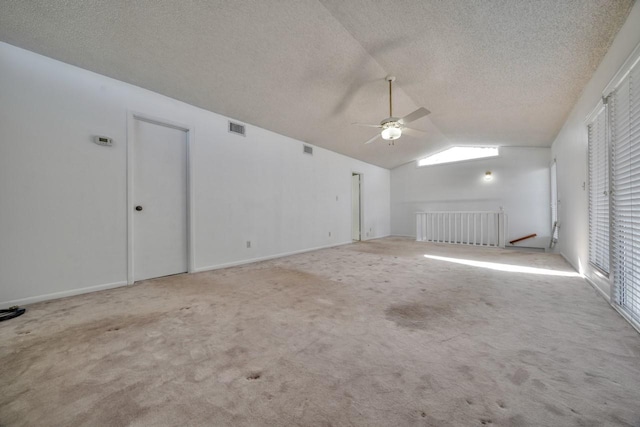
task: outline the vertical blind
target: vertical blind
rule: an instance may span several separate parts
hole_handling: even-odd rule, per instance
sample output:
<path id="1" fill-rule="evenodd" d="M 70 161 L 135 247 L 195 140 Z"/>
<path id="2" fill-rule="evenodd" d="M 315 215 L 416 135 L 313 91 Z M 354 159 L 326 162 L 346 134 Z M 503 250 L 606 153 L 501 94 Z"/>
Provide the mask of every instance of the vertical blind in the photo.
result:
<path id="1" fill-rule="evenodd" d="M 589 172 L 589 262 L 605 273 L 609 274 L 609 194 L 608 141 L 606 106 L 603 106 L 588 127 L 588 150 Z"/>
<path id="2" fill-rule="evenodd" d="M 640 66 L 636 64 L 613 92 L 610 97 L 611 163 L 611 206 L 613 285 L 615 302 L 633 319 L 640 322 Z"/>

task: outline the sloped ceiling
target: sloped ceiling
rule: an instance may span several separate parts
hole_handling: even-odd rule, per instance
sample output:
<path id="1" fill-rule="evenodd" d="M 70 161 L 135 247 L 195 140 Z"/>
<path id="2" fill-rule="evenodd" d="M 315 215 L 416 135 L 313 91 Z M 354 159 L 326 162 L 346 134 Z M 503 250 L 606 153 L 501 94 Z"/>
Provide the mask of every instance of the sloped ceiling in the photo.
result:
<path id="1" fill-rule="evenodd" d="M 454 144 L 491 144 L 521 146 L 549 146 L 628 14 L 634 0 L 446 0 L 236 0 L 232 1 L 164 0 L 31 0 L 0 1 L 0 40 L 90 70 L 155 91 L 164 95 L 389 169 Z M 393 147 L 381 140 L 363 145 L 377 130 L 352 126 L 352 122 L 378 123 L 388 115 L 388 88 L 383 78 L 390 73 L 397 77 L 394 89 L 394 115 L 402 116 L 423 105 L 433 113 L 411 125 L 427 131 L 424 137 L 403 136 Z"/>

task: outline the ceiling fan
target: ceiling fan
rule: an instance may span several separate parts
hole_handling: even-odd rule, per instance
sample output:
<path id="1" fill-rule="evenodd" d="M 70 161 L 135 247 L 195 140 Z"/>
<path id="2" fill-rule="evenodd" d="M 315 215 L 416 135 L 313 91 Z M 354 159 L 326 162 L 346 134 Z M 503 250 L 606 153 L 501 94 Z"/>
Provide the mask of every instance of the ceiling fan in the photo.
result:
<path id="1" fill-rule="evenodd" d="M 392 104 L 392 82 L 395 81 L 395 76 L 389 75 L 385 79 L 389 84 L 389 117 L 382 120 L 379 125 L 353 123 L 354 125 L 378 128 L 383 130 L 381 132 L 364 143 L 367 144 L 374 142 L 379 137 L 388 141 L 390 145 L 393 145 L 395 140 L 401 137 L 402 133 L 419 136 L 425 133 L 419 130 L 406 127 L 406 125 L 427 115 L 431 112 L 423 107 L 419 108 L 413 112 L 401 118 L 393 117 Z"/>

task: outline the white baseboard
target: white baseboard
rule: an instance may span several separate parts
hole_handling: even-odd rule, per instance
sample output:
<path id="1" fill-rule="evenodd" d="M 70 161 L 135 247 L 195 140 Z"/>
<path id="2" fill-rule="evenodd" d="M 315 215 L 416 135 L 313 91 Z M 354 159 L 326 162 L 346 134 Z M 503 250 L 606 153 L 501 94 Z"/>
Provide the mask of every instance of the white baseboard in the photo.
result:
<path id="1" fill-rule="evenodd" d="M 612 302 L 610 296 L 593 281 L 589 277 L 585 275 L 584 278 L 588 284 L 592 287 L 608 302 L 611 307 L 615 310 L 640 334 L 640 324 L 632 318 L 618 306 Z M 569 264 L 572 264 L 562 253 L 561 254 Z"/>
<path id="2" fill-rule="evenodd" d="M 389 237 L 404 237 L 416 239 L 416 235 L 412 235 L 396 234 L 390 234 Z"/>
<path id="3" fill-rule="evenodd" d="M 366 239 L 361 239 L 361 241 L 367 241 L 371 240 L 382 239 L 387 237 L 391 237 L 392 236 L 388 234 L 386 235 L 379 236 L 364 238 Z"/>
<path id="4" fill-rule="evenodd" d="M 62 298 L 82 294 L 103 290 L 119 287 L 127 285 L 127 281 L 120 281 L 111 283 L 69 290 L 35 296 L 24 298 L 8 301 L 0 302 L 0 309 L 5 309 L 12 306 L 21 306 L 35 303 L 43 301 Z"/>
<path id="5" fill-rule="evenodd" d="M 127 280 L 123 281 L 87 287 L 52 293 L 35 296 L 13 300 L 0 302 L 0 309 L 2 309 L 17 305 L 22 306 L 39 302 L 99 291 L 128 285 Z M 225 268 L 289 256 L 317 250 L 340 246 L 353 243 L 352 241 L 348 241 L 339 243 L 300 250 L 261 257 L 243 260 L 210 266 L 195 268 L 193 272 L 199 272 Z M 371 240 L 389 237 L 388 236 L 381 236 L 368 239 Z"/>
<path id="6" fill-rule="evenodd" d="M 608 302 L 610 302 L 610 299 L 606 292 L 602 289 L 593 281 L 586 275 L 583 273 L 581 273 L 571 260 L 562 252 L 558 252 L 566 262 L 577 272 L 582 275 L 582 276 L 586 281 L 586 282 L 600 293 L 607 301 Z"/>
<path id="7" fill-rule="evenodd" d="M 618 312 L 639 334 L 640 332 L 640 324 L 632 318 L 623 310 L 617 305 L 611 302 L 610 296 L 608 295 L 591 280 L 587 277 L 585 277 L 585 280 L 608 302 L 612 308 Z"/>
<path id="8" fill-rule="evenodd" d="M 573 262 L 562 252 L 559 253 L 562 257 L 569 265 L 573 267 L 576 272 L 580 273 L 579 269 L 575 266 Z"/>
<path id="9" fill-rule="evenodd" d="M 640 335 L 640 323 L 639 323 L 632 318 L 625 312 L 616 305 L 610 303 L 610 305 L 628 322 Z"/>
<path id="10" fill-rule="evenodd" d="M 299 254 L 313 251 L 335 247 L 354 243 L 351 241 L 328 245 L 294 251 L 254 258 L 236 261 L 204 267 L 197 267 L 193 270 L 196 273 L 200 272 L 226 268 L 263 261 Z"/>
<path id="11" fill-rule="evenodd" d="M 588 284 L 589 284 L 604 298 L 607 302 L 611 303 L 610 298 L 610 296 L 593 281 L 589 278 L 589 277 L 585 276 L 584 277 Z"/>
<path id="12" fill-rule="evenodd" d="M 587 282 L 590 285 L 594 288 L 610 303 L 610 298 L 607 292 L 603 289 L 584 272 L 580 272 L 571 260 L 563 253 L 559 251 L 559 253 L 567 263 L 573 267 L 575 271 L 582 275 L 582 276 Z"/>

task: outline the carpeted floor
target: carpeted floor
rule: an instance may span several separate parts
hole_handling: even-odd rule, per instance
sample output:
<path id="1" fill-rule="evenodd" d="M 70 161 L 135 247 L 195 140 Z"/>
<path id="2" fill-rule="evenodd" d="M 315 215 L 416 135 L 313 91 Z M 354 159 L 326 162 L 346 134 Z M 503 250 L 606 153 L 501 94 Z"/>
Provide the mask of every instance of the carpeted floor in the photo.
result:
<path id="1" fill-rule="evenodd" d="M 640 336 L 581 278 L 542 274 L 537 270 L 521 273 L 458 264 L 442 259 L 425 258 L 424 254 L 569 272 L 571 268 L 557 255 L 420 243 L 404 238 L 385 238 L 228 269 L 149 280 L 132 286 L 32 305 L 24 316 L 0 324 L 0 426 L 261 426 L 485 426 L 640 426 Z"/>

